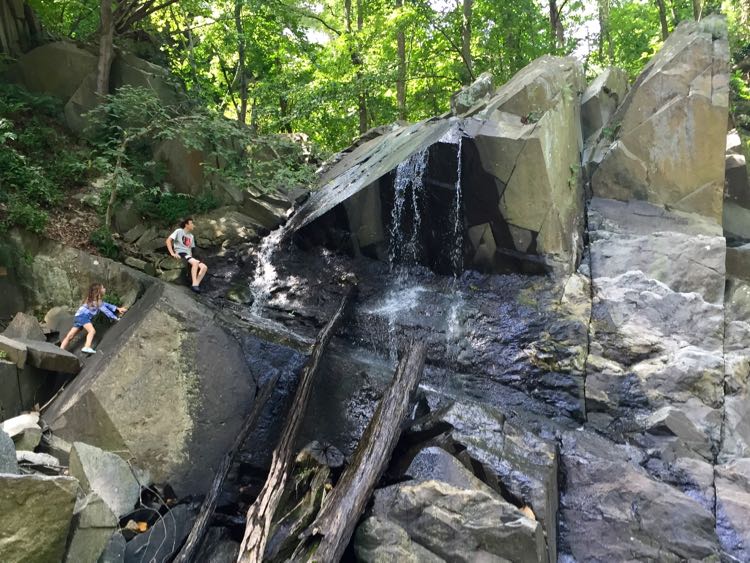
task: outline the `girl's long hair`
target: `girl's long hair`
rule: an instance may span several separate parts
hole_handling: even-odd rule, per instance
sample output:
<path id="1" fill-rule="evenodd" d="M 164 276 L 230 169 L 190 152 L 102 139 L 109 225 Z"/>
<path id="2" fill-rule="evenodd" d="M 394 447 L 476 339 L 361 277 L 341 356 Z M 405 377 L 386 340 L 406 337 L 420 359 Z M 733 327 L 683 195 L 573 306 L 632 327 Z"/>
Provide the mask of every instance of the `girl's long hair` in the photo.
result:
<path id="1" fill-rule="evenodd" d="M 103 293 L 104 286 L 100 283 L 93 283 L 89 288 L 88 293 L 86 297 L 85 304 L 88 305 L 93 305 L 97 307 L 101 305 L 102 301 Z"/>

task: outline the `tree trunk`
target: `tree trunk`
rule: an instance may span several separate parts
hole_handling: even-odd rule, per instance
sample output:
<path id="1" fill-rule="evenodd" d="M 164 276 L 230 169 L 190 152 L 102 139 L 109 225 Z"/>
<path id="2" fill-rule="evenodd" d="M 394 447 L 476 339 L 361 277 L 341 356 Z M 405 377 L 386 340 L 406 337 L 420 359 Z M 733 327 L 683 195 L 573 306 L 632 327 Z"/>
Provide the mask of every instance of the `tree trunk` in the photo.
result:
<path id="1" fill-rule="evenodd" d="M 358 45 L 354 55 L 356 58 L 356 63 L 358 67 L 357 74 L 357 80 L 360 85 L 360 90 L 358 98 L 359 130 L 360 135 L 364 134 L 368 129 L 367 95 L 367 91 L 364 84 L 362 68 L 363 64 L 361 55 Z M 363 28 L 363 7 L 362 0 L 357 0 L 357 25 L 358 37 L 361 33 Z"/>
<path id="2" fill-rule="evenodd" d="M 281 499 L 294 462 L 295 454 L 294 447 L 322 356 L 351 297 L 354 288 L 349 286 L 336 312 L 318 335 L 312 349 L 310 357 L 301 375 L 297 390 L 284 428 L 279 443 L 273 452 L 271 466 L 267 480 L 257 499 L 248 510 L 245 533 L 241 546 L 238 561 L 242 563 L 261 563 L 269 536 L 274 515 Z"/>
<path id="3" fill-rule="evenodd" d="M 397 78 L 396 83 L 397 97 L 398 115 L 400 120 L 407 120 L 406 99 L 406 67 L 405 44 L 405 33 L 402 25 L 400 23 L 397 33 Z M 403 0 L 396 0 L 396 7 L 398 12 L 403 6 Z"/>
<path id="4" fill-rule="evenodd" d="M 469 84 L 474 80 L 472 54 L 471 55 L 472 20 L 473 0 L 463 0 L 463 7 L 461 55 L 464 63 L 465 69 L 463 84 Z"/>
<path id="5" fill-rule="evenodd" d="M 242 20 L 242 14 L 243 0 L 235 0 L 234 17 L 236 30 L 238 37 L 238 67 L 239 89 L 240 101 L 238 117 L 238 121 L 242 124 L 246 123 L 248 100 L 248 82 L 245 61 L 245 41 Z"/>
<path id="6" fill-rule="evenodd" d="M 292 129 L 291 122 L 289 116 L 289 109 L 288 98 L 284 95 L 279 96 L 279 103 L 280 115 L 282 122 L 282 130 L 287 133 L 292 133 Z"/>
<path id="7" fill-rule="evenodd" d="M 558 9 L 556 0 L 549 0 L 549 17 L 551 32 L 554 39 L 554 47 L 557 49 L 562 48 L 564 44 L 564 31 L 561 20 L 561 15 Z"/>
<path id="8" fill-rule="evenodd" d="M 669 34 L 668 28 L 667 15 L 666 7 L 663 0 L 655 0 L 659 11 L 659 15 L 661 31 L 661 38 L 663 41 L 666 40 Z"/>
<path id="9" fill-rule="evenodd" d="M 225 480 L 235 456 L 255 426 L 262 411 L 277 383 L 281 372 L 277 372 L 263 388 L 256 398 L 252 409 L 246 418 L 241 429 L 229 451 L 225 455 L 217 471 L 211 487 L 201 507 L 200 515 L 195 522 L 191 531 L 184 545 L 174 560 L 175 563 L 189 563 L 194 560 L 196 553 L 200 547 L 204 535 L 215 509 Z"/>
<path id="10" fill-rule="evenodd" d="M 423 342 L 412 346 L 400 361 L 391 385 L 382 398 L 355 452 L 352 462 L 346 469 L 328 498 L 314 522 L 301 534 L 302 540 L 292 557 L 293 561 L 313 561 L 335 562 L 340 560 L 350 540 L 360 516 L 386 466 L 401 433 L 401 425 L 409 410 L 410 399 L 422 374 L 427 349 Z"/>
<path id="11" fill-rule="evenodd" d="M 97 73 L 96 92 L 101 102 L 109 93 L 110 74 L 113 56 L 113 48 L 114 28 L 113 23 L 112 0 L 102 0 L 101 4 L 99 53 Z"/>
<path id="12" fill-rule="evenodd" d="M 701 0 L 692 0 L 693 15 L 695 20 L 697 21 L 701 19 L 701 15 L 702 7 Z"/>

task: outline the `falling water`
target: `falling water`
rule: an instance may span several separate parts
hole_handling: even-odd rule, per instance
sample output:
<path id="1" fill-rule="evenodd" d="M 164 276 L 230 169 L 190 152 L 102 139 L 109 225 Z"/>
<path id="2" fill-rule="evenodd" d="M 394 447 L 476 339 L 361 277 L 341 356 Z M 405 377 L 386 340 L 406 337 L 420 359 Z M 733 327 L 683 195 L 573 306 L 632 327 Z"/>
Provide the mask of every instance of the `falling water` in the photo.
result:
<path id="1" fill-rule="evenodd" d="M 273 255 L 278 247 L 279 243 L 283 238 L 285 233 L 285 227 L 281 226 L 267 236 L 262 240 L 260 248 L 258 252 L 256 265 L 253 279 L 250 286 L 253 297 L 253 301 L 250 313 L 256 316 L 261 316 L 262 310 L 264 306 L 268 301 L 272 289 L 278 277 L 278 273 L 272 263 Z"/>
<path id="2" fill-rule="evenodd" d="M 394 185 L 394 202 L 391 216 L 389 254 L 389 261 L 392 268 L 397 264 L 402 263 L 416 262 L 419 256 L 419 241 L 421 222 L 421 216 L 419 206 L 424 186 L 424 173 L 427 167 L 428 153 L 426 149 L 413 155 L 408 159 L 398 165 Z M 412 226 L 408 241 L 402 228 L 406 204 L 409 190 L 411 190 L 411 212 L 413 216 Z"/>
<path id="3" fill-rule="evenodd" d="M 463 237 L 464 225 L 462 207 L 462 187 L 461 183 L 462 177 L 462 137 L 459 133 L 457 147 L 457 176 L 454 197 L 455 203 L 453 207 L 451 221 L 453 226 L 451 240 L 452 244 L 450 254 L 452 271 L 456 277 L 463 269 Z"/>

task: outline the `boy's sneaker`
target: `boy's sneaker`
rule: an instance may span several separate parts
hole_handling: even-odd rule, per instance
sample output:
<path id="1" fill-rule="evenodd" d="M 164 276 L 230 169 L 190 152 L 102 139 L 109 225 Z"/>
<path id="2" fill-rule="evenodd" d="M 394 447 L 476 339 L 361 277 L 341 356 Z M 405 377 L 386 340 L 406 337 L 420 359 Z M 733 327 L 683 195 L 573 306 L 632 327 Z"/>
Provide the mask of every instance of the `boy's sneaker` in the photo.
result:
<path id="1" fill-rule="evenodd" d="M 201 293 L 201 290 L 199 286 L 191 286 L 191 290 L 196 293 Z"/>
<path id="2" fill-rule="evenodd" d="M 95 354 L 96 352 L 93 348 L 89 347 L 83 347 L 81 350 L 81 352 L 88 354 Z"/>

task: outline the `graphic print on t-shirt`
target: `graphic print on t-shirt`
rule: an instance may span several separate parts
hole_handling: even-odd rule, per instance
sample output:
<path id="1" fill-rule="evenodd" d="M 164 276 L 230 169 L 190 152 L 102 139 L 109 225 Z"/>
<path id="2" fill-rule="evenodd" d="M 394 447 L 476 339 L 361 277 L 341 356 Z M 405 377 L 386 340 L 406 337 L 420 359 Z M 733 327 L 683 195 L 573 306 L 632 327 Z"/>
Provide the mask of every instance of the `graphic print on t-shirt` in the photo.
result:
<path id="1" fill-rule="evenodd" d="M 182 241 L 183 245 L 187 248 L 191 248 L 192 246 L 192 237 L 185 235 L 182 236 Z"/>

